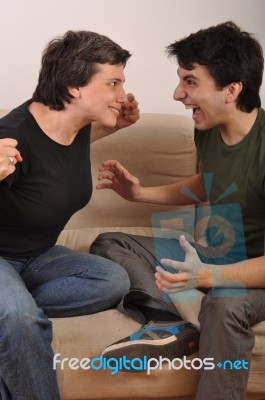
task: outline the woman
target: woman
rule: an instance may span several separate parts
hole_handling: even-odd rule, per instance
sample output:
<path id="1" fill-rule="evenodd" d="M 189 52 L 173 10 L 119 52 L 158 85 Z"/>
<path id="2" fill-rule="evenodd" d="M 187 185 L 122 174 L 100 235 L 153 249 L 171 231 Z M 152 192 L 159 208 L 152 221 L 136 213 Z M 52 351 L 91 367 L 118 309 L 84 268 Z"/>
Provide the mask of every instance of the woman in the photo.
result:
<path id="1" fill-rule="evenodd" d="M 94 255 L 79 253 L 55 244 L 60 233 L 71 216 L 88 203 L 92 192 L 92 184 L 90 166 L 90 142 L 136 122 L 139 117 L 139 111 L 133 95 L 124 93 L 124 66 L 131 54 L 108 38 L 93 32 L 81 31 L 69 31 L 63 37 L 52 40 L 44 51 L 38 84 L 32 98 L 0 120 L 0 270 L 1 368 L 0 399 L 58 400 L 59 396 L 52 360 L 53 356 L 51 345 L 52 335 L 51 324 L 47 317 L 64 317 L 95 313 L 116 305 L 129 287 L 129 279 L 126 272 L 116 263 Z"/>

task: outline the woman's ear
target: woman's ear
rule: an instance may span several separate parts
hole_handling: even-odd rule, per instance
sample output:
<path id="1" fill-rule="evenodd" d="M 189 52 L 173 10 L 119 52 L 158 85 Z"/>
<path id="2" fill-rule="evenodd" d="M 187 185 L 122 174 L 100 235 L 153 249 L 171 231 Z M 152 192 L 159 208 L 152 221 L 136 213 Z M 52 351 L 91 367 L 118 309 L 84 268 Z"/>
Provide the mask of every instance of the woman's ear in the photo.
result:
<path id="1" fill-rule="evenodd" d="M 80 89 L 75 87 L 68 87 L 69 94 L 74 98 L 76 98 L 76 99 L 80 97 Z"/>

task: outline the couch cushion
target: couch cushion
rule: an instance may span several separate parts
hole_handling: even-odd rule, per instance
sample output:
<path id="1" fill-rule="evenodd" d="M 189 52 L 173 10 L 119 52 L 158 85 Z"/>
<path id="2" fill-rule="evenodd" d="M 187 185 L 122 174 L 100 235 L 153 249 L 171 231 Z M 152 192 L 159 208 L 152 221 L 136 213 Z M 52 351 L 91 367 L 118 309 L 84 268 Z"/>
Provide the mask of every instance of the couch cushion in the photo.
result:
<path id="1" fill-rule="evenodd" d="M 57 244 L 58 244 L 83 252 L 88 252 L 90 246 L 97 236 L 102 233 L 107 232 L 122 232 L 135 235 L 148 236 L 152 236 L 152 229 L 149 227 L 124 227 L 102 227 L 98 228 L 96 227 L 92 228 L 74 229 L 65 229 L 61 234 L 58 239 Z"/>
<path id="2" fill-rule="evenodd" d="M 58 381 L 62 400 L 73 399 L 127 399 L 128 397 L 139 398 L 143 398 L 148 392 L 148 397 L 160 399 L 169 397 L 189 395 L 195 392 L 198 379 L 196 371 L 189 371 L 182 369 L 176 371 L 172 369 L 169 371 L 167 367 L 163 367 L 162 370 L 155 370 L 148 376 L 146 372 L 136 373 L 129 373 L 119 372 L 115 374 L 111 374 L 111 370 L 106 369 L 96 370 L 91 369 L 85 370 L 80 368 L 76 370 L 70 369 L 66 362 L 63 369 L 57 366 L 57 371 Z M 109 310 L 97 314 L 81 317 L 53 319 L 53 323 L 54 337 L 53 346 L 55 354 L 60 353 L 59 359 L 68 358 L 76 358 L 80 360 L 83 358 L 87 358 L 91 359 L 100 356 L 102 350 L 108 345 L 138 330 L 140 325 L 131 319 L 121 314 L 116 310 Z"/>
<path id="3" fill-rule="evenodd" d="M 196 393 L 196 387 L 198 380 L 198 371 L 185 369 L 169 370 L 165 364 L 161 370 L 153 370 L 149 376 L 146 372 L 136 373 L 126 373 L 122 372 L 112 375 L 109 369 L 97 371 L 92 369 L 84 370 L 80 369 L 74 370 L 68 367 L 66 362 L 64 369 L 57 368 L 58 379 L 62 400 L 73 399 L 127 399 L 131 398 L 142 399 L 148 392 L 148 398 L 158 399 L 171 398 L 182 399 L 182 396 L 192 396 L 188 399 L 194 399 L 193 395 Z M 60 353 L 60 359 L 65 358 L 90 358 L 99 357 L 103 349 L 110 344 L 136 331 L 140 325 L 131 319 L 123 315 L 116 310 L 110 310 L 92 315 L 70 318 L 52 319 L 54 334 L 53 347 L 55 354 Z M 265 399 L 261 393 L 265 393 L 264 387 L 265 373 L 265 321 L 253 327 L 256 337 L 248 385 L 248 399 Z M 188 359 L 198 357 L 197 353 Z"/>

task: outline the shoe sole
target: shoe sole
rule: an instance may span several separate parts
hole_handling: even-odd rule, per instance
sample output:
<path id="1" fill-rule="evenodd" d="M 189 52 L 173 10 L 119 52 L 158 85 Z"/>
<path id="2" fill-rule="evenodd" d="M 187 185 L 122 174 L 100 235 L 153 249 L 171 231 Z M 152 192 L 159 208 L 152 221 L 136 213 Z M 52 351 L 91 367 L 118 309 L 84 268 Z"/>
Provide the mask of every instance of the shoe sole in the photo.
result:
<path id="1" fill-rule="evenodd" d="M 184 328 L 178 337 L 170 336 L 169 338 L 157 340 L 142 340 L 123 343 L 110 346 L 101 354 L 106 358 L 120 358 L 126 355 L 128 360 L 145 356 L 148 358 L 158 358 L 161 356 L 170 360 L 177 358 L 182 358 L 186 355 L 187 356 L 196 352 L 199 347 L 199 338 L 200 334 L 194 329 Z M 176 350 L 176 344 L 177 346 L 177 353 Z"/>

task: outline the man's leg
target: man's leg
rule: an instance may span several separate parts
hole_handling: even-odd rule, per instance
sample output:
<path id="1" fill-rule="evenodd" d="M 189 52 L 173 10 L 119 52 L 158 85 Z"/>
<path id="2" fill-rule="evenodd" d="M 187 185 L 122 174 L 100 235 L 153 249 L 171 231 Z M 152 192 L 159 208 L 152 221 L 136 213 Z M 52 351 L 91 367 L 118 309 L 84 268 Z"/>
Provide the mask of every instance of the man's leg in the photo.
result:
<path id="1" fill-rule="evenodd" d="M 59 400 L 59 394 L 57 386 L 55 371 L 53 369 L 53 354 L 51 346 L 52 336 L 52 328 L 51 323 L 41 309 L 37 308 L 36 303 L 28 291 L 17 270 L 5 260 L 0 257 L 0 372 L 0 399 L 5 400 Z"/>
<path id="2" fill-rule="evenodd" d="M 55 246 L 38 257 L 30 260 L 24 268 L 21 275 L 28 289 L 34 298 L 38 306 L 42 308 L 48 317 L 66 317 L 90 314 L 102 311 L 116 306 L 124 294 L 128 292 L 130 285 L 129 278 L 125 270 L 115 262 L 93 255 L 74 251 L 62 246 Z"/>
<path id="3" fill-rule="evenodd" d="M 245 396 L 252 350 L 254 343 L 254 335 L 250 327 L 265 319 L 265 289 L 251 289 L 247 290 L 245 295 L 240 295 L 242 291 L 238 289 L 239 296 L 227 297 L 225 289 L 214 289 L 214 296 L 211 290 L 203 299 L 199 319 L 201 326 L 201 331 L 200 346 L 199 350 L 201 359 L 213 356 L 215 364 L 221 363 L 220 367 L 216 367 L 212 370 L 200 370 L 200 380 L 197 393 L 196 400 L 243 400 Z M 229 362 L 224 364 L 225 360 L 246 362 L 248 369 L 242 368 L 238 370 L 235 368 L 231 369 Z M 236 289 L 234 289 L 232 294 L 236 294 Z"/>
<path id="4" fill-rule="evenodd" d="M 181 249 L 177 240 L 161 239 L 154 239 L 151 237 L 132 235 L 121 233 L 110 232 L 99 235 L 95 241 L 91 244 L 90 252 L 114 261 L 123 267 L 128 273 L 130 279 L 131 287 L 130 293 L 125 296 L 123 305 L 126 311 L 130 313 L 130 309 L 133 305 L 149 307 L 158 310 L 163 310 L 179 316 L 177 311 L 169 297 L 161 292 L 156 286 L 154 274 L 156 266 L 159 265 L 159 259 L 163 257 L 176 259 L 184 256 L 183 250 Z"/>
<path id="5" fill-rule="evenodd" d="M 92 245 L 90 251 L 95 254 L 101 255 L 117 262 L 127 271 L 131 282 L 131 289 L 117 309 L 124 311 L 135 319 L 142 323 L 153 321 L 142 327 L 140 331 L 109 346 L 102 354 L 106 357 L 119 357 L 125 355 L 130 358 L 144 354 L 150 357 L 157 357 L 161 355 L 170 358 L 181 357 L 195 352 L 198 347 L 199 332 L 192 326 L 180 320 L 178 312 L 170 298 L 157 288 L 154 275 L 155 269 L 162 257 L 177 259 L 183 259 L 184 253 L 176 239 L 170 239 L 156 238 L 131 235 L 120 233 L 106 233 L 99 236 Z M 165 323 L 165 322 L 175 320 L 174 322 Z"/>

